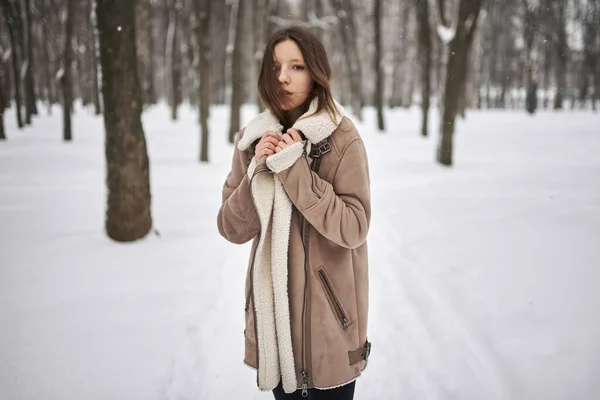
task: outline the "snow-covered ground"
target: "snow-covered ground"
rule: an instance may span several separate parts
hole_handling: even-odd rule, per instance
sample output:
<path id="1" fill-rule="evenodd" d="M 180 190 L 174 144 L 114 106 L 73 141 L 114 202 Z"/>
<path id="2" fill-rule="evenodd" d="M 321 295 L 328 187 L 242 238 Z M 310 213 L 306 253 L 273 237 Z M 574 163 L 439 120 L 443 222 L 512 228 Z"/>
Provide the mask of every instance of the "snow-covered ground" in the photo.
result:
<path id="1" fill-rule="evenodd" d="M 519 399 L 598 399 L 600 387 L 600 115 L 589 112 L 541 112 L 533 118 L 520 111 L 469 111 L 467 120 L 459 122 L 455 143 L 455 166 L 449 170 L 434 163 L 437 135 L 425 140 L 418 136 L 419 110 L 387 110 L 388 133 L 376 132 L 373 110 L 367 110 L 361 129 L 369 152 L 372 180 L 373 214 L 370 236 L 370 335 L 374 347 L 367 371 L 358 381 L 356 399 Z M 228 244 L 216 231 L 216 215 L 233 148 L 226 141 L 228 110 L 220 106 L 211 109 L 211 163 L 203 166 L 196 161 L 199 147 L 195 112 L 183 106 L 178 122 L 170 122 L 167 107 L 157 106 L 143 115 L 151 162 L 152 208 L 155 228 L 160 234 L 129 245 L 108 241 L 103 232 L 105 206 L 103 120 L 82 109 L 74 118 L 74 143 L 61 143 L 61 110 L 35 118 L 33 126 L 17 132 L 12 111 L 5 116 L 8 141 L 0 144 L 0 400 L 156 399 L 267 399 L 273 396 L 256 391 L 254 372 L 243 365 L 244 281 L 249 246 Z M 249 106 L 242 111 L 246 122 L 256 110 Z"/>

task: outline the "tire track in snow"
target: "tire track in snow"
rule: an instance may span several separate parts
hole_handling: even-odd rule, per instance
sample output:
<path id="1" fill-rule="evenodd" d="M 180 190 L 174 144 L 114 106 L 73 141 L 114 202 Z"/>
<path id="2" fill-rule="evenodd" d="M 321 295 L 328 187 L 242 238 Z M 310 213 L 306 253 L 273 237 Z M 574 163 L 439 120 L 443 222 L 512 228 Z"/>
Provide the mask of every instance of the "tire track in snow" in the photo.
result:
<path id="1" fill-rule="evenodd" d="M 380 357 L 384 359 L 381 371 L 394 371 L 389 375 L 395 375 L 392 384 L 399 384 L 400 388 L 386 388 L 395 393 L 401 393 L 403 398 L 412 399 L 436 399 L 440 397 L 431 383 L 426 369 L 427 363 L 423 363 L 423 354 L 430 356 L 433 349 L 429 344 L 431 340 L 424 341 L 423 337 L 428 336 L 428 331 L 415 308 L 404 306 L 410 304 L 410 299 L 406 297 L 408 292 L 404 280 L 398 279 L 396 270 L 403 261 L 398 259 L 396 248 L 397 244 L 387 234 L 387 226 L 382 225 L 382 229 L 373 228 L 369 241 L 375 245 L 378 260 L 382 259 L 387 261 L 377 265 L 370 271 L 374 276 L 371 290 L 375 289 L 373 294 L 374 300 L 372 321 L 377 328 L 376 333 L 386 332 L 385 337 L 379 337 L 385 343 L 374 343 L 376 351 L 380 348 L 386 352 L 376 352 L 377 358 L 369 362 L 375 362 Z M 399 371 L 393 370 L 389 366 L 399 366 Z"/>
<path id="2" fill-rule="evenodd" d="M 439 358 L 435 355 L 444 353 L 444 344 L 441 339 L 447 339 L 447 329 L 453 331 L 464 344 L 473 356 L 480 368 L 476 366 L 470 366 L 479 378 L 483 378 L 482 387 L 487 388 L 485 395 L 487 399 L 508 399 L 509 395 L 506 383 L 495 360 L 483 347 L 448 303 L 443 300 L 434 284 L 422 271 L 424 267 L 408 249 L 406 245 L 394 228 L 393 218 L 384 218 L 384 231 L 392 244 L 387 247 L 394 250 L 389 253 L 388 260 L 392 263 L 399 258 L 398 251 L 405 264 L 392 269 L 396 275 L 395 283 L 403 286 L 409 301 L 413 306 L 407 307 L 411 316 L 418 325 L 408 329 L 418 335 L 411 335 L 415 338 L 416 350 L 433 363 L 439 363 Z M 436 328 L 433 322 L 434 318 L 444 325 Z M 424 310 L 429 310 L 430 318 L 425 318 Z M 422 333 L 426 339 L 426 342 L 418 338 Z M 430 378 L 428 384 L 438 381 Z M 441 322 L 436 316 L 442 316 Z M 438 328 L 444 328 L 443 332 Z"/>

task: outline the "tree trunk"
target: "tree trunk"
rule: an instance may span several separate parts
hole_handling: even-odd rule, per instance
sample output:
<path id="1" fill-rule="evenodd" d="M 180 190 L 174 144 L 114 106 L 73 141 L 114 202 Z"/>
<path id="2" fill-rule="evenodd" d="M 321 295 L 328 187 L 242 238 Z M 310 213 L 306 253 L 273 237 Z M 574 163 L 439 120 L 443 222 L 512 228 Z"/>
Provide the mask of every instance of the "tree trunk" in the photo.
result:
<path id="1" fill-rule="evenodd" d="M 199 55 L 198 70 L 198 75 L 200 78 L 200 84 L 198 88 L 199 118 L 201 132 L 200 149 L 200 162 L 209 162 L 209 135 L 208 120 L 209 116 L 211 87 L 210 82 L 211 73 L 210 68 L 210 61 L 211 41 L 210 32 L 211 0 L 194 0 L 196 15 L 196 24 L 195 28 Z"/>
<path id="2" fill-rule="evenodd" d="M 75 12 L 76 0 L 67 0 L 67 9 L 65 25 L 64 46 L 62 73 L 60 80 L 62 89 L 63 111 L 63 141 L 72 141 L 72 135 L 71 118 L 73 98 L 72 90 L 72 64 L 74 56 L 73 53 L 72 40 L 75 16 Z"/>
<path id="3" fill-rule="evenodd" d="M 155 74 L 155 68 L 154 49 L 155 45 L 154 38 L 154 7 L 152 2 L 147 3 L 148 13 L 148 22 L 146 28 L 147 29 L 146 33 L 148 41 L 147 48 L 149 53 L 149 57 L 145 73 L 147 74 L 143 78 L 145 82 L 143 97 L 146 104 L 157 104 L 157 95 L 154 82 Z"/>
<path id="4" fill-rule="evenodd" d="M 324 0 L 309 0 L 309 1 L 311 5 L 310 9 L 314 12 L 314 16 L 317 18 L 322 18 L 323 16 L 323 6 L 322 1 Z M 313 27 L 313 31 L 318 38 L 323 42 L 325 38 L 324 37 L 324 29 L 320 26 L 318 25 Z"/>
<path id="5" fill-rule="evenodd" d="M 20 19 L 9 1 L 1 1 L 0 4 L 2 8 L 5 19 L 10 41 L 12 65 L 13 69 L 12 73 L 13 77 L 15 98 L 15 108 L 18 128 L 22 128 L 24 127 L 21 111 L 21 96 L 20 83 L 21 81 L 19 71 L 19 60 L 18 55 L 20 46 L 15 39 L 19 36 L 19 23 Z"/>
<path id="6" fill-rule="evenodd" d="M 408 46 L 408 41 L 407 39 L 410 16 L 410 5 L 408 1 L 403 3 L 402 12 L 401 34 L 399 40 L 394 41 L 394 65 L 392 75 L 392 94 L 390 100 L 390 107 L 401 107 L 404 103 L 404 87 L 406 76 L 407 65 L 409 61 L 406 55 Z"/>
<path id="7" fill-rule="evenodd" d="M 135 5 L 136 15 L 136 37 L 137 41 L 136 45 L 138 65 L 138 74 L 140 81 L 142 96 L 142 100 L 144 104 L 152 104 L 148 101 L 147 94 L 147 89 L 148 85 L 147 78 L 147 70 L 152 59 L 152 54 L 149 46 L 150 40 L 148 25 L 149 25 L 149 11 L 151 6 L 149 0 L 137 0 Z"/>
<path id="8" fill-rule="evenodd" d="M 538 30 L 539 14 L 537 7 L 529 5 L 527 2 L 524 2 L 524 39 L 526 51 L 526 55 L 525 59 L 526 65 L 526 80 L 527 84 L 526 97 L 526 109 L 529 114 L 534 114 L 537 108 L 537 82 L 534 73 L 534 62 L 533 51 L 536 40 L 536 35 Z"/>
<path id="9" fill-rule="evenodd" d="M 350 0 L 331 0 L 333 6 L 339 19 L 338 24 L 343 44 L 345 58 L 348 66 L 349 73 L 348 79 L 350 83 L 352 109 L 359 120 L 362 120 L 362 107 L 363 103 L 362 92 L 362 74 L 357 43 L 357 34 L 354 22 L 354 11 Z"/>
<path id="10" fill-rule="evenodd" d="M 105 144 L 108 195 L 105 227 L 107 235 L 112 239 L 121 242 L 133 241 L 145 237 L 152 227 L 150 183 L 149 178 L 149 163 L 141 117 L 143 105 L 137 67 L 137 56 L 135 46 L 135 32 L 134 3 L 130 1 L 112 0 L 97 0 L 96 11 L 100 49 L 100 58 L 102 70 L 102 89 L 105 109 L 104 118 L 106 135 Z"/>
<path id="11" fill-rule="evenodd" d="M 149 66 L 147 73 L 148 74 L 147 79 L 148 82 L 147 95 L 146 97 L 151 104 L 157 104 L 158 98 L 155 82 L 155 74 L 156 62 L 153 57 L 150 61 Z M 150 21 L 148 26 L 149 48 L 152 54 L 154 54 L 155 43 L 154 36 L 154 25 L 155 21 L 154 12 L 154 8 L 152 5 L 150 8 Z"/>
<path id="12" fill-rule="evenodd" d="M 179 25 L 179 11 L 180 4 L 179 0 L 175 0 L 175 4 L 170 10 L 169 26 L 167 34 L 167 39 L 166 56 L 168 59 L 168 71 L 170 83 L 169 90 L 170 94 L 171 116 L 172 120 L 177 120 L 177 115 L 178 107 L 181 102 L 181 60 L 179 48 L 179 37 L 178 33 Z"/>
<path id="13" fill-rule="evenodd" d="M 0 140 L 6 140 L 5 130 L 4 123 L 4 112 L 6 108 L 6 99 L 3 88 L 4 76 L 4 70 L 2 62 L 3 53 L 0 49 Z"/>
<path id="14" fill-rule="evenodd" d="M 98 78 L 98 66 L 97 47 L 96 43 L 97 37 L 96 32 L 97 22 L 96 11 L 93 6 L 94 0 L 89 0 L 91 11 L 87 17 L 91 20 L 90 26 L 90 30 L 88 33 L 88 40 L 90 51 L 91 80 L 92 88 L 92 101 L 94 105 L 94 111 L 95 115 L 99 115 L 102 113 L 102 109 L 100 99 L 100 94 Z"/>
<path id="15" fill-rule="evenodd" d="M 490 55 L 488 67 L 488 82 L 486 94 L 486 98 L 487 108 L 493 108 L 497 107 L 497 90 L 494 90 L 493 98 L 491 94 L 491 87 L 497 88 L 498 82 L 498 70 L 497 61 L 500 48 L 500 44 L 499 35 L 496 31 L 499 29 L 501 17 L 501 11 L 496 2 L 490 2 L 489 7 L 490 7 L 489 16 L 491 23 L 490 32 L 491 30 L 490 43 Z"/>
<path id="16" fill-rule="evenodd" d="M 45 93 L 45 98 L 48 108 L 48 113 L 50 116 L 52 106 L 56 100 L 53 89 L 51 68 L 52 68 L 49 55 L 49 48 L 51 45 L 49 40 L 45 40 L 48 38 L 48 18 L 46 11 L 47 9 L 46 4 L 47 0 L 41 0 L 39 3 L 39 10 L 41 17 L 41 22 L 40 20 L 42 38 L 44 39 L 41 45 L 41 62 L 43 70 L 42 74 Z"/>
<path id="17" fill-rule="evenodd" d="M 24 9 L 23 11 L 24 15 L 25 29 L 23 30 L 25 47 L 23 53 L 27 55 L 26 68 L 24 68 L 24 86 L 26 98 L 26 123 L 31 125 L 31 116 L 38 114 L 36 103 L 36 98 L 34 88 L 34 79 L 33 46 L 31 20 L 31 6 L 30 4 L 31 0 L 24 0 Z"/>
<path id="18" fill-rule="evenodd" d="M 253 58 L 256 72 L 255 76 L 259 75 L 266 40 L 265 35 L 266 32 L 261 21 L 264 21 L 268 7 L 268 0 L 253 0 L 253 5 L 252 9 L 253 15 L 253 36 L 254 54 Z M 260 112 L 264 111 L 264 106 L 261 101 L 257 90 L 257 104 Z"/>
<path id="19" fill-rule="evenodd" d="M 557 38 L 555 58 L 556 60 L 555 76 L 557 89 L 555 95 L 553 107 L 555 110 L 563 108 L 563 101 L 566 89 L 566 78 L 567 56 L 568 48 L 566 32 L 566 24 L 565 11 L 566 5 L 564 1 L 556 1 L 554 11 L 557 24 Z"/>
<path id="20" fill-rule="evenodd" d="M 416 0 L 417 12 L 417 17 L 419 28 L 419 57 L 421 73 L 422 111 L 422 116 L 421 133 L 424 137 L 428 136 L 428 117 L 430 105 L 431 79 L 431 67 L 432 63 L 431 56 L 431 32 L 429 22 L 428 1 Z"/>
<path id="21" fill-rule="evenodd" d="M 186 99 L 191 107 L 198 107 L 199 97 L 199 78 L 198 69 L 196 65 L 199 61 L 200 54 L 195 31 L 195 25 L 197 22 L 194 1 L 186 5 L 185 15 L 189 15 L 192 17 L 183 19 L 182 34 L 182 52 L 186 54 L 184 59 L 185 63 L 182 67 L 183 73 L 183 79 L 182 86 L 185 92 L 183 98 Z"/>
<path id="22" fill-rule="evenodd" d="M 228 89 L 227 83 L 229 78 L 228 52 L 230 23 L 230 13 L 229 8 L 232 7 L 224 2 L 219 1 L 211 3 L 211 38 L 211 104 L 226 104 L 226 93 Z M 266 30 L 266 22 L 263 20 L 260 25 Z"/>
<path id="23" fill-rule="evenodd" d="M 268 17 L 266 23 L 266 37 L 268 41 L 277 29 L 277 25 L 272 21 L 270 17 L 274 17 L 279 15 L 280 0 L 268 0 Z"/>
<path id="24" fill-rule="evenodd" d="M 375 100 L 377 111 L 378 128 L 381 132 L 385 130 L 383 111 L 383 73 L 381 65 L 382 59 L 382 49 L 381 26 L 381 0 L 375 0 L 374 9 L 375 49 L 375 58 L 374 63 L 376 70 L 376 83 Z"/>
<path id="25" fill-rule="evenodd" d="M 544 54 L 543 74 L 544 74 L 543 81 L 544 91 L 543 108 L 547 110 L 549 103 L 549 98 L 548 94 L 550 89 L 550 81 L 551 59 L 551 47 L 550 43 L 546 40 Z"/>
<path id="26" fill-rule="evenodd" d="M 309 16 L 310 0 L 307 0 L 300 2 L 300 20 L 304 22 L 308 22 L 309 20 Z M 374 0 L 377 1 L 379 0 Z"/>
<path id="27" fill-rule="evenodd" d="M 479 14 L 481 8 L 482 0 L 460 0 L 458 15 L 458 21 L 454 38 L 450 41 L 449 48 L 449 52 L 444 93 L 443 113 L 441 129 L 441 135 L 437 155 L 437 160 L 441 165 L 450 166 L 453 164 L 453 142 L 454 126 L 456 117 L 459 98 L 462 88 L 465 84 L 468 52 L 468 48 L 475 31 Z M 472 22 L 468 30 L 465 23 L 469 18 Z"/>
<path id="28" fill-rule="evenodd" d="M 80 93 L 83 107 L 86 107 L 92 103 L 92 87 L 91 58 L 90 56 L 91 50 L 88 39 L 89 33 L 92 29 L 91 15 L 91 11 L 93 7 L 90 0 L 86 0 L 82 6 L 83 11 L 81 21 L 81 22 L 76 25 L 80 26 L 79 32 L 75 34 L 78 44 L 75 48 L 80 49 L 82 45 L 86 50 L 83 52 L 79 52 L 78 63 L 79 69 L 78 73 L 81 78 L 81 84 L 80 86 L 82 89 Z"/>
<path id="29" fill-rule="evenodd" d="M 461 65 L 465 66 L 461 70 L 461 74 L 458 79 L 463 83 L 460 86 L 457 104 L 457 115 L 460 115 L 463 119 L 466 118 L 466 109 L 469 102 L 469 94 L 468 89 L 470 81 L 469 77 L 471 72 L 471 68 L 474 63 L 472 56 L 473 43 L 475 36 L 476 29 L 469 29 L 467 33 L 465 50 L 462 54 L 462 58 Z M 476 24 L 479 13 L 474 20 Z"/>
<path id="30" fill-rule="evenodd" d="M 47 14 L 52 4 L 48 4 L 48 0 L 41 0 L 38 4 L 40 17 L 41 37 L 41 41 L 40 45 L 41 49 L 41 63 L 43 70 L 42 75 L 44 99 L 46 102 L 48 116 L 52 114 L 52 106 L 58 101 L 55 92 L 53 62 L 52 64 L 50 54 L 52 50 L 52 42 L 48 38 L 52 27 L 51 24 L 51 17 Z"/>
<path id="31" fill-rule="evenodd" d="M 244 86 L 243 77 L 241 69 L 242 55 L 242 51 L 241 47 L 243 30 L 243 11 L 244 0 L 238 0 L 235 13 L 236 15 L 235 37 L 232 58 L 231 81 L 231 103 L 230 126 L 228 138 L 230 143 L 234 143 L 236 134 L 240 131 L 240 117 L 241 105 L 243 97 L 243 92 Z"/>

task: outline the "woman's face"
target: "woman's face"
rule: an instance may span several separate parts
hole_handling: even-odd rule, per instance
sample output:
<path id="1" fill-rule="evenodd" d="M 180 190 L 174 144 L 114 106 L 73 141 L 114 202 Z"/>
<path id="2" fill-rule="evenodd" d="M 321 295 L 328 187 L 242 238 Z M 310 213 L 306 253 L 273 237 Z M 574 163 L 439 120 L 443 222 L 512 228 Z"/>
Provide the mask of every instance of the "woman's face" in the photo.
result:
<path id="1" fill-rule="evenodd" d="M 288 39 L 277 44 L 274 48 L 274 53 L 273 68 L 281 85 L 281 89 L 283 98 L 282 105 L 283 110 L 292 110 L 303 105 L 310 93 L 313 82 L 309 72 L 304 62 L 302 53 L 296 43 L 292 40 Z"/>

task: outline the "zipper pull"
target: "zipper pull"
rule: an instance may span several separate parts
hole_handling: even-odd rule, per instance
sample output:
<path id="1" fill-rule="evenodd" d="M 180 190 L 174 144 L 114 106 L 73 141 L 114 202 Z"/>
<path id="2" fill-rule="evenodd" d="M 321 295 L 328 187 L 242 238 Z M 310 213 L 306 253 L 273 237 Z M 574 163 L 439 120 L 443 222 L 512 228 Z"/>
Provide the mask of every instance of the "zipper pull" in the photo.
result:
<path id="1" fill-rule="evenodd" d="M 307 398 L 308 396 L 308 375 L 303 369 L 301 373 L 303 378 L 302 391 L 302 396 L 303 398 Z"/>
<path id="2" fill-rule="evenodd" d="M 349 325 L 349 323 L 347 319 L 348 318 L 343 317 L 342 321 L 343 325 L 343 329 L 347 329 Z"/>

